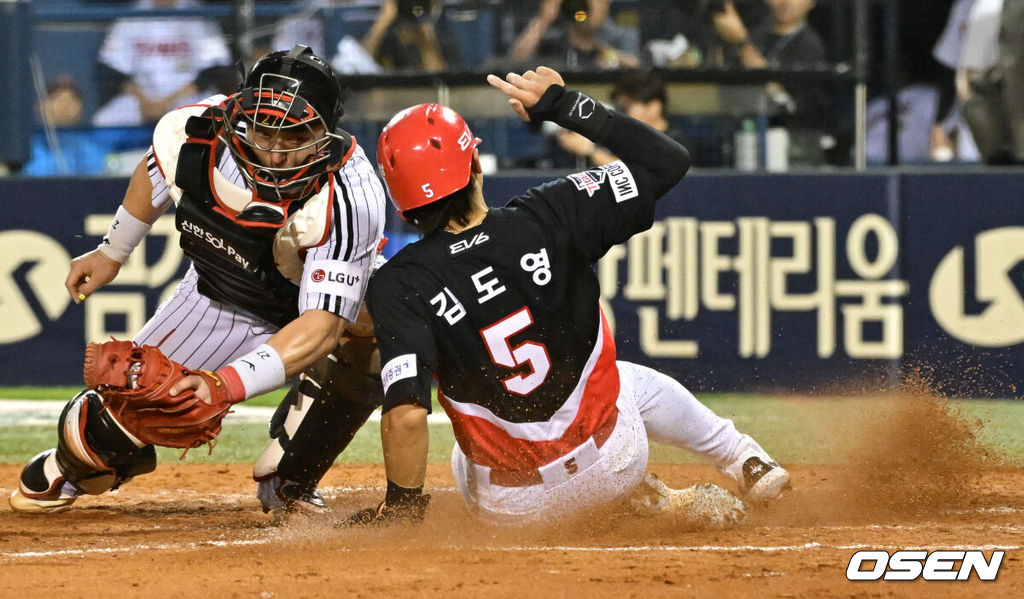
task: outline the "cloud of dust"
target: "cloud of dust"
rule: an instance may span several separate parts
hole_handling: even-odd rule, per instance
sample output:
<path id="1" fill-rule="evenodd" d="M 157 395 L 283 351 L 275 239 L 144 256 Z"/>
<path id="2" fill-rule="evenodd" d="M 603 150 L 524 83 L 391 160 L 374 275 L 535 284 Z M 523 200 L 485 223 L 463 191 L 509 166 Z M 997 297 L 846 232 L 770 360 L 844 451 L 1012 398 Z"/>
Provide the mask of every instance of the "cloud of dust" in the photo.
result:
<path id="1" fill-rule="evenodd" d="M 797 490 L 783 501 L 786 513 L 803 521 L 837 523 L 855 521 L 877 521 L 915 515 L 932 514 L 968 506 L 974 497 L 975 481 L 998 460 L 979 443 L 976 436 L 980 423 L 966 421 L 956 415 L 949 400 L 931 393 L 922 381 L 911 379 L 898 390 L 870 395 L 854 401 L 852 410 L 844 411 L 841 416 L 819 424 L 831 436 L 836 450 L 834 464 L 813 468 L 803 491 Z"/>

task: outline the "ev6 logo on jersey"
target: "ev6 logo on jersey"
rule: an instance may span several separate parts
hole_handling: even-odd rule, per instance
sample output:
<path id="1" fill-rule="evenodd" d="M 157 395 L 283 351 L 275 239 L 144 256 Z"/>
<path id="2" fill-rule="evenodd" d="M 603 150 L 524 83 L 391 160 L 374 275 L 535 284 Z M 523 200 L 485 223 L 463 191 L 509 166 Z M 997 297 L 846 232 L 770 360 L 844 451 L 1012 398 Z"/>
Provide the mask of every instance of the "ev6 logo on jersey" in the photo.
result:
<path id="1" fill-rule="evenodd" d="M 954 550 L 942 550 L 929 552 L 924 550 L 903 550 L 894 552 L 891 556 L 885 551 L 875 550 L 861 550 L 852 555 L 846 571 L 847 579 L 853 581 L 876 581 L 881 579 L 903 581 L 915 580 L 919 578 L 929 581 L 967 581 L 973 569 L 980 581 L 992 581 L 996 579 L 1005 551 L 1001 550 L 993 551 L 990 559 L 986 560 L 984 553 L 979 550 L 960 551 Z M 870 568 L 865 570 L 865 564 L 870 564 Z"/>
<path id="2" fill-rule="evenodd" d="M 460 240 L 453 244 L 450 244 L 450 254 L 453 255 L 469 249 L 483 244 L 491 238 L 483 232 L 479 232 L 470 239 L 466 240 L 467 239 Z"/>

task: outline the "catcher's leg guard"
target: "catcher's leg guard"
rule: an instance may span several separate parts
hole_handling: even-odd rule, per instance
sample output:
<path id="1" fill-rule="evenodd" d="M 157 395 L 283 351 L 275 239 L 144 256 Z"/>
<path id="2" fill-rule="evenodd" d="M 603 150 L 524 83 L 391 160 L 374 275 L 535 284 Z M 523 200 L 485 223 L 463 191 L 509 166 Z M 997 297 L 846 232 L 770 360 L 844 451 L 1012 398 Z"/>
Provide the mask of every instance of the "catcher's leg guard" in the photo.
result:
<path id="1" fill-rule="evenodd" d="M 117 423 L 104 407 L 101 398 L 95 391 L 87 390 L 74 397 L 64 408 L 58 421 L 58 447 L 35 456 L 23 470 L 16 499 L 12 494 L 11 503 L 13 508 L 20 511 L 53 511 L 69 506 L 80 493 L 100 494 L 116 487 L 137 475 L 155 470 L 156 456 L 154 448 L 132 439 Z"/>
<path id="2" fill-rule="evenodd" d="M 350 442 L 358 430 L 383 400 L 383 388 L 378 374 L 342 361 L 332 353 L 303 375 L 299 383 L 291 389 L 271 419 L 269 432 L 273 440 L 254 466 L 254 479 L 259 482 L 258 493 L 265 512 L 282 509 L 316 512 L 325 506 L 316 492 L 317 485 L 338 456 Z"/>

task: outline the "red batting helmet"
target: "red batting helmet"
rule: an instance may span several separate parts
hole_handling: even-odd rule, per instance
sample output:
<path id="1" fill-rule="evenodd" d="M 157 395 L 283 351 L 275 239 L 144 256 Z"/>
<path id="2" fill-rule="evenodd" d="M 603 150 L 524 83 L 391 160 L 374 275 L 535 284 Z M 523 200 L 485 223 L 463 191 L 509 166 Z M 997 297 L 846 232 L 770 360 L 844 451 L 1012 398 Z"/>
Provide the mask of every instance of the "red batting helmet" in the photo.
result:
<path id="1" fill-rule="evenodd" d="M 482 141 L 473 135 L 463 118 L 449 107 L 436 104 L 420 104 L 404 110 L 395 115 L 384 129 L 380 137 L 377 150 L 377 161 L 394 205 L 400 213 L 435 202 L 463 188 L 469 183 L 472 167 L 473 149 Z"/>

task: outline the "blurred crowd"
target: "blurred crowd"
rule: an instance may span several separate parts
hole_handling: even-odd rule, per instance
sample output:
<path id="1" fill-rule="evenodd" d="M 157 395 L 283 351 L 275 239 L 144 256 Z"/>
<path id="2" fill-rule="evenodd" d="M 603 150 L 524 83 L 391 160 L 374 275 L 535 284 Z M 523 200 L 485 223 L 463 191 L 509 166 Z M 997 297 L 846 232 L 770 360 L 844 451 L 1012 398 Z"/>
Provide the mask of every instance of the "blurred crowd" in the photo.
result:
<path id="1" fill-rule="evenodd" d="M 678 138 L 692 148 L 697 166 L 730 167 L 736 165 L 736 131 L 753 116 L 761 131 L 783 131 L 788 165 L 849 165 L 853 146 L 853 90 L 817 79 L 770 82 L 763 86 L 765 102 L 761 114 L 697 117 L 671 102 L 664 74 L 679 69 L 800 69 L 852 63 L 853 44 L 850 0 L 531 0 L 517 2 L 420 0 L 300 0 L 273 3 L 273 15 L 261 18 L 244 48 L 231 33 L 231 20 L 202 14 L 204 7 L 230 5 L 229 0 L 139 0 L 124 3 L 125 15 L 105 24 L 92 72 L 64 72 L 59 65 L 44 65 L 45 79 L 38 83 L 39 125 L 32 147 L 32 160 L 20 170 L 30 175 L 115 173 L 139 151 L 124 136 L 145 145 L 145 130 L 170 109 L 215 93 L 232 93 L 239 83 L 239 60 L 247 65 L 264 52 L 301 43 L 330 58 L 335 69 L 346 76 L 464 71 L 508 72 L 544 63 L 564 71 L 608 71 L 615 79 L 607 102 Z M 869 164 L 889 163 L 888 97 L 896 97 L 900 163 L 961 162 L 1024 163 L 1024 122 L 1021 105 L 1010 101 L 1023 91 L 1024 0 L 937 0 L 917 9 L 899 2 L 902 55 L 898 95 L 884 93 L 878 52 L 874 54 L 866 141 Z M 546 141 L 527 166 L 572 166 L 586 162 L 599 164 L 613 157 L 561 131 L 534 131 Z M 872 14 L 874 25 L 881 18 L 876 4 Z M 79 0 L 82 6 L 113 4 Z"/>

